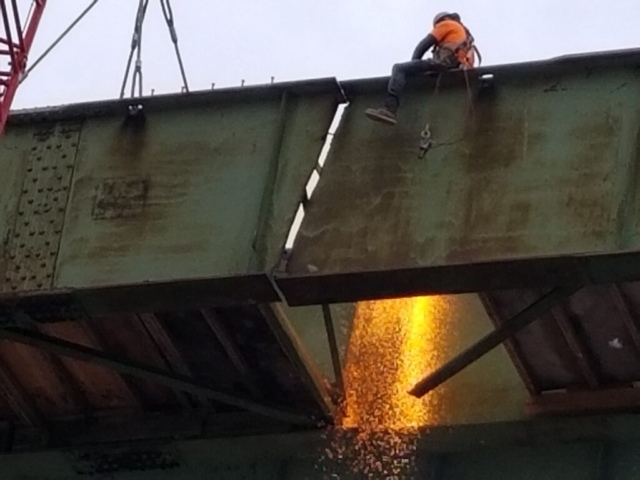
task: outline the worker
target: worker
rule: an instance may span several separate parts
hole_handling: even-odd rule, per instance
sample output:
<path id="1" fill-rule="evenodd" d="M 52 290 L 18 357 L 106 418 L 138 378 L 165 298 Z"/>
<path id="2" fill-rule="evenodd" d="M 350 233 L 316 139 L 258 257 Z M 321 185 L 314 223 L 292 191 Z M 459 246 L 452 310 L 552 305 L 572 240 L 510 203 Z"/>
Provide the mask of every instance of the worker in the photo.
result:
<path id="1" fill-rule="evenodd" d="M 442 12 L 435 16 L 433 23 L 434 28 L 415 48 L 411 61 L 394 65 L 391 78 L 389 82 L 387 96 L 383 108 L 377 109 L 367 109 L 365 115 L 372 120 L 392 126 L 396 125 L 396 116 L 400 103 L 400 96 L 405 85 L 407 75 L 431 72 L 440 72 L 460 68 L 470 68 L 474 67 L 476 50 L 473 37 L 469 31 L 462 23 L 460 15 L 456 13 Z M 433 58 L 424 60 L 422 56 L 433 47 Z"/>

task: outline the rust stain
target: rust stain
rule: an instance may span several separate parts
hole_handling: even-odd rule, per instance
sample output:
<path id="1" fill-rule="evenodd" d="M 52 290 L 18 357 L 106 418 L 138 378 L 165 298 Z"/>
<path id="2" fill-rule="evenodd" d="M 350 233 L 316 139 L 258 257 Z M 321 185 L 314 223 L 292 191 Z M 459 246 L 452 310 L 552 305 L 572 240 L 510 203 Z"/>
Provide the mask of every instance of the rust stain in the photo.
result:
<path id="1" fill-rule="evenodd" d="M 118 161 L 118 165 L 135 165 L 137 160 L 140 160 L 147 147 L 148 141 L 148 128 L 146 116 L 142 114 L 136 115 L 127 115 L 117 130 L 113 141 L 110 147 L 110 156 Z"/>
<path id="2" fill-rule="evenodd" d="M 92 218 L 96 220 L 121 218 L 137 216 L 143 213 L 146 202 L 150 183 L 148 179 L 112 179 L 103 181 L 96 190 L 92 212 Z"/>
<path id="3" fill-rule="evenodd" d="M 465 127 L 467 144 L 465 163 L 466 171 L 470 174 L 487 173 L 505 169 L 510 166 L 521 157 L 522 147 L 525 137 L 525 119 L 526 111 L 524 105 L 507 110 L 499 110 L 500 105 L 504 105 L 503 102 L 489 100 L 476 103 L 474 107 L 474 115 L 470 116 Z"/>
<path id="4" fill-rule="evenodd" d="M 615 208 L 610 201 L 614 188 L 610 181 L 618 149 L 617 142 L 622 122 L 620 116 L 609 109 L 602 114 L 591 117 L 570 130 L 569 136 L 579 151 L 570 159 L 572 168 L 571 188 L 566 196 L 567 220 L 584 236 L 594 241 L 605 241 L 615 227 Z"/>
<path id="5" fill-rule="evenodd" d="M 402 127 L 396 129 L 381 130 L 379 126 L 354 120 L 354 116 L 363 114 L 358 106 L 350 106 L 346 112 L 328 160 L 332 165 L 319 185 L 316 194 L 318 198 L 331 199 L 331 206 L 311 203 L 309 213 L 314 219 L 314 232 L 304 232 L 298 240 L 303 248 L 315 252 L 305 257 L 321 260 L 326 257 L 321 252 L 334 251 L 337 258 L 348 252 L 350 261 L 354 269 L 368 269 L 373 261 L 377 265 L 389 265 L 410 264 L 414 241 L 412 229 L 413 215 L 399 213 L 411 205 L 412 184 L 415 180 L 416 157 L 414 132 Z M 335 239 L 350 238 L 350 244 L 334 244 L 330 242 Z M 353 142 L 352 138 L 360 138 L 362 142 Z M 300 265 L 303 272 L 308 265 Z M 321 270 L 326 266 L 317 265 Z"/>
<path id="6" fill-rule="evenodd" d="M 72 413 L 72 404 L 67 401 L 65 390 L 50 362 L 42 351 L 34 347 L 3 341 L 0 344 L 0 359 L 13 374 L 26 393 L 33 399 L 38 409 L 44 414 L 54 416 Z"/>
<path id="7" fill-rule="evenodd" d="M 61 356 L 61 361 L 73 376 L 90 403 L 97 409 L 104 410 L 137 409 L 137 403 L 119 375 L 111 370 L 97 365 Z M 79 344 L 90 348 L 101 349 L 101 347 L 87 328 L 85 321 L 67 321 L 45 324 L 42 328 L 44 332 L 67 341 Z"/>
<path id="8" fill-rule="evenodd" d="M 499 255 L 515 255 L 530 250 L 531 246 L 526 239 L 532 213 L 532 205 L 514 190 L 514 182 L 520 173 L 518 165 L 528 161 L 529 152 L 536 150 L 545 139 L 544 133 L 529 125 L 538 125 L 545 112 L 537 111 L 532 113 L 526 104 L 509 105 L 490 97 L 476 103 L 474 115 L 470 116 L 465 127 L 467 142 L 458 148 L 458 153 L 464 160 L 464 167 L 468 181 L 461 188 L 458 201 L 453 211 L 462 212 L 457 232 L 453 234 L 445 256 L 445 262 L 463 262 L 494 258 Z M 528 117 L 535 115 L 535 121 Z"/>

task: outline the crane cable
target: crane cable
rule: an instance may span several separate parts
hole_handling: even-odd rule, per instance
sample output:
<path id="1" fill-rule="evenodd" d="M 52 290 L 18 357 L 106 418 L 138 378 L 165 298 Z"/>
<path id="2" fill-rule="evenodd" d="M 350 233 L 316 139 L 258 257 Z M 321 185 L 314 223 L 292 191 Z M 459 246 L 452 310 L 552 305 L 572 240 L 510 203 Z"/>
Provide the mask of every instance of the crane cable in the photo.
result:
<path id="1" fill-rule="evenodd" d="M 160 0 L 163 13 L 166 22 L 170 32 L 171 39 L 174 45 L 175 50 L 184 86 L 184 91 L 189 92 L 188 83 L 178 43 L 178 37 L 175 25 L 172 7 L 171 6 L 170 0 Z"/>
<path id="2" fill-rule="evenodd" d="M 135 23 L 130 52 L 120 94 L 120 99 L 124 98 L 128 80 L 134 55 L 136 55 L 136 61 L 132 80 L 131 93 L 132 98 L 136 96 L 136 86 L 138 96 L 143 96 L 142 51 L 142 36 L 143 26 L 149 2 L 149 0 L 139 0 L 139 4 Z M 189 92 L 188 82 L 182 58 L 179 47 L 177 31 L 175 25 L 173 11 L 170 0 L 160 0 L 161 5 L 164 18 L 167 24 L 172 42 L 174 46 L 183 82 L 183 91 Z"/>
<path id="3" fill-rule="evenodd" d="M 71 23 L 69 27 L 62 32 L 58 37 L 33 63 L 25 72 L 20 79 L 21 84 L 27 77 L 55 48 L 77 25 L 95 6 L 100 0 L 93 0 L 91 4 Z M 30 9 L 26 18 L 25 26 L 32 14 L 35 2 L 32 2 Z"/>
<path id="4" fill-rule="evenodd" d="M 133 75 L 131 89 L 131 97 L 135 97 L 136 83 L 138 86 L 139 96 L 142 96 L 143 92 L 142 56 L 142 33 L 144 21 L 149 2 L 149 0 L 139 0 L 139 5 L 137 10 L 132 39 L 130 52 L 121 89 L 120 98 L 124 98 L 128 80 L 134 55 L 136 55 L 136 62 Z"/>

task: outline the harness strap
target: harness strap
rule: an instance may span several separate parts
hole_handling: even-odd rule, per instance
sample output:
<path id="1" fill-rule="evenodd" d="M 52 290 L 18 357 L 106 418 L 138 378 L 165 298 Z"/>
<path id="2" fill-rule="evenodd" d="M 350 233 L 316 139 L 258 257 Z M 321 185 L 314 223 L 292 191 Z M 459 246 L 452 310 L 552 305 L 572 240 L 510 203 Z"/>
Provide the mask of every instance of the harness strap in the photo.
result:
<path id="1" fill-rule="evenodd" d="M 466 26 L 462 25 L 466 33 L 466 38 L 462 41 L 445 43 L 436 47 L 435 57 L 441 60 L 444 60 L 443 50 L 448 52 L 457 57 L 458 53 L 463 50 L 466 55 L 472 52 L 478 56 L 478 65 L 482 65 L 482 56 L 479 50 L 475 44 L 475 40 L 473 36 Z M 463 68 L 467 68 L 465 65 Z"/>

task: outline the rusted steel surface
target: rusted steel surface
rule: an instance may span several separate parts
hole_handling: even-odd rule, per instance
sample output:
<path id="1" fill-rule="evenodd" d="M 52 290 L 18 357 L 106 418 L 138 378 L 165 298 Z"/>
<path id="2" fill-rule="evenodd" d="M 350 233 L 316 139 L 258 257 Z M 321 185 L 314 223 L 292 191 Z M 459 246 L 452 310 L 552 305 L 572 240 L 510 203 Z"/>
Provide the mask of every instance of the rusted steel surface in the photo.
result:
<path id="1" fill-rule="evenodd" d="M 329 404 L 326 384 L 305 352 L 304 346 L 295 343 L 295 333 L 286 326 L 287 320 L 281 315 L 270 314 L 266 317 L 257 306 L 209 308 L 206 315 L 214 315 L 225 332 L 223 345 L 218 331 L 213 330 L 208 319 L 199 310 L 103 316 L 40 324 L 38 329 L 26 328 L 19 322 L 0 331 L 0 360 L 2 368 L 0 383 L 0 421 L 21 429 L 31 429 L 34 433 L 33 439 L 20 438 L 16 440 L 24 448 L 37 448 L 44 435 L 52 435 L 64 442 L 63 430 L 69 431 L 66 441 L 92 443 L 90 430 L 110 429 L 124 439 L 137 438 L 127 425 L 147 416 L 170 431 L 174 416 L 195 414 L 194 407 L 201 407 L 200 415 L 208 415 L 208 422 L 226 424 L 230 415 L 251 412 L 254 404 L 257 413 L 249 423 L 237 422 L 235 434 L 241 434 L 261 425 L 264 429 L 299 428 L 330 420 L 333 406 Z M 105 356 L 106 361 L 92 360 L 86 349 L 77 355 L 71 352 L 69 345 L 80 345 Z M 47 338 L 71 342 L 47 346 Z M 85 432 L 86 439 L 74 437 L 76 430 Z M 235 404 L 220 397 L 241 400 Z M 60 378 L 60 368 L 65 370 L 66 378 Z M 160 372 L 166 372 L 166 379 L 159 379 Z M 269 416 L 271 411 L 277 417 L 274 421 Z M 76 401 L 81 395 L 85 403 Z M 239 358 L 243 363 L 239 373 Z M 220 394 L 207 395 L 208 391 Z"/>
<path id="2" fill-rule="evenodd" d="M 519 371 L 526 383 L 535 386 L 532 409 L 552 413 L 557 410 L 551 405 L 555 397 L 562 406 L 555 412 L 566 411 L 571 402 L 560 395 L 541 398 L 539 394 L 558 391 L 575 392 L 584 402 L 588 410 L 607 409 L 624 402 L 624 408 L 635 407 L 640 408 L 637 395 L 625 390 L 634 390 L 634 385 L 640 381 L 640 355 L 634 340 L 635 330 L 640 323 L 640 282 L 617 285 L 594 285 L 583 288 L 566 301 L 525 328 L 512 339 L 514 349 L 508 350 L 516 363 L 527 365 L 527 369 Z M 510 290 L 483 294 L 496 313 L 491 318 L 498 327 L 521 308 L 542 292 L 533 290 Z M 618 402 L 605 399 L 609 388 L 609 397 L 615 397 L 620 393 L 626 400 Z M 632 406 L 629 399 L 636 399 Z M 600 392 L 593 395 L 589 392 Z"/>
<path id="3" fill-rule="evenodd" d="M 78 143 L 80 131 L 80 124 L 76 122 L 68 122 L 50 126 L 38 126 L 33 133 L 32 145 L 23 167 L 24 177 L 13 222 L 1 225 L 6 232 L 4 257 L 6 262 L 5 277 L 0 285 L 0 291 L 15 293 L 25 291 L 50 289 L 53 285 L 53 276 L 60 243 Z"/>
<path id="4" fill-rule="evenodd" d="M 637 105 L 640 100 L 640 85 L 637 81 L 640 53 L 635 51 L 608 56 L 588 56 L 527 65 L 484 68 L 480 73 L 493 74 L 493 86 L 482 86 L 473 71 L 468 93 L 463 74 L 444 75 L 439 91 L 435 93 L 435 78 L 417 80 L 410 85 L 402 103 L 397 128 L 385 128 L 366 119 L 364 110 L 383 101 L 384 79 L 343 83 L 349 103 L 333 143 L 320 182 L 309 205 L 286 271 L 277 281 L 289 303 L 303 304 L 425 293 L 464 292 L 569 283 L 577 278 L 597 282 L 640 279 L 640 208 L 637 201 L 640 121 Z M 424 160 L 417 159 L 420 132 L 429 121 L 435 145 Z M 612 254 L 627 252 L 625 262 Z"/>
<path id="5" fill-rule="evenodd" d="M 176 301 L 204 299 L 199 308 L 209 303 L 273 301 L 279 299 L 267 276 L 279 260 L 292 222 L 342 95 L 334 78 L 314 81 L 136 100 L 143 109 L 129 115 L 129 103 L 121 101 L 55 108 L 15 114 L 0 147 L 0 166 L 7 174 L 0 179 L 0 231 L 4 232 L 0 249 L 0 290 L 9 300 L 38 290 L 45 294 L 73 289 L 86 310 L 109 303 L 120 304 L 119 291 L 137 285 L 169 311 L 175 283 L 186 282 Z M 142 300 L 136 311 L 145 312 Z M 140 293 L 129 294 L 139 300 Z"/>

